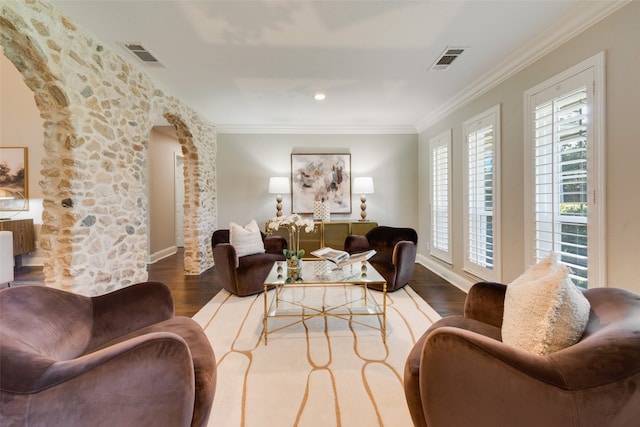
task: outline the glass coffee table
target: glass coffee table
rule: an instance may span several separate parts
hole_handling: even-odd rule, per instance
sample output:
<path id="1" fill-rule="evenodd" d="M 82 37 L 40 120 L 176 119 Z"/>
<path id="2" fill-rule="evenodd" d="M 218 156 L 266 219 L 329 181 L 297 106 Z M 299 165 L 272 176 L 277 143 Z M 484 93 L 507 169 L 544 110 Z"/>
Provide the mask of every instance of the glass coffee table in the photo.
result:
<path id="1" fill-rule="evenodd" d="M 300 270 L 288 270 L 286 263 L 282 261 L 276 261 L 264 283 L 264 308 L 263 329 L 265 344 L 269 333 L 277 331 L 319 316 L 329 316 L 381 331 L 382 341 L 386 343 L 386 281 L 367 261 L 359 262 L 338 268 L 333 262 L 322 260 L 304 260 Z M 273 318 L 291 318 L 296 320 L 269 331 L 268 320 Z M 369 284 L 383 285 L 381 306 L 370 293 Z M 377 325 L 365 323 L 363 317 L 377 317 Z M 267 293 L 268 288 L 275 288 L 271 302 Z"/>

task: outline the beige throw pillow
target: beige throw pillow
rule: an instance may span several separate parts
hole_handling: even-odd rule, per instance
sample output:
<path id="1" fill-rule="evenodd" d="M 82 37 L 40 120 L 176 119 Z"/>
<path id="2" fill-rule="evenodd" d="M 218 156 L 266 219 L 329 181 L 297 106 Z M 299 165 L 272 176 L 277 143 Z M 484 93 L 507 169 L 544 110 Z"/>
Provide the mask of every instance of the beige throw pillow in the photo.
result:
<path id="1" fill-rule="evenodd" d="M 513 281 L 510 285 L 515 285 L 532 282 L 533 281 L 538 280 L 550 274 L 555 271 L 558 267 L 563 265 L 558 263 L 554 254 L 550 254 L 548 257 L 540 261 L 536 264 L 527 269 L 524 273 Z"/>
<path id="2" fill-rule="evenodd" d="M 572 345 L 579 341 L 585 329 L 589 318 L 590 304 L 579 289 L 574 285 L 569 276 L 569 268 L 556 262 L 553 255 L 531 268 L 507 287 L 505 298 L 502 331 L 503 342 L 538 355 L 547 355 Z"/>
<path id="3" fill-rule="evenodd" d="M 238 257 L 259 253 L 264 253 L 265 249 L 260 230 L 255 220 L 253 220 L 244 227 L 243 227 L 233 222 L 231 222 L 229 226 L 230 238 L 230 243 L 234 248 Z"/>

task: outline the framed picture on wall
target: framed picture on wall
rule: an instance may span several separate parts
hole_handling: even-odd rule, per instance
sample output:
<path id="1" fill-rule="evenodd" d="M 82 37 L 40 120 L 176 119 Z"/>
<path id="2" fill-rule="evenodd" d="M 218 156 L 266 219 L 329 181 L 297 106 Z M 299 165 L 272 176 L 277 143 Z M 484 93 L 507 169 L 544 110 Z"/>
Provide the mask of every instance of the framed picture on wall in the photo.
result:
<path id="1" fill-rule="evenodd" d="M 350 153 L 332 154 L 292 154 L 291 159 L 292 212 L 304 214 L 313 213 L 314 201 L 329 201 L 331 214 L 352 213 L 351 200 L 351 157 Z"/>
<path id="2" fill-rule="evenodd" d="M 0 211 L 17 211 L 28 210 L 28 168 L 27 147 L 0 147 Z"/>

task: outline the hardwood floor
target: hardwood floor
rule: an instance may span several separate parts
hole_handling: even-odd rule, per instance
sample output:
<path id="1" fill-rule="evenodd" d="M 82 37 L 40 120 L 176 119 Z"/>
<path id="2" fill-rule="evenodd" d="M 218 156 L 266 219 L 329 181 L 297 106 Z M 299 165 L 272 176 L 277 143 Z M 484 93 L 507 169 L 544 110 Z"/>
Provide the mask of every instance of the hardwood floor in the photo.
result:
<path id="1" fill-rule="evenodd" d="M 174 300 L 176 315 L 191 317 L 215 295 L 222 287 L 219 281 L 214 267 L 197 276 L 184 276 L 184 268 L 182 250 L 176 254 L 165 258 L 153 264 L 148 265 L 149 281 L 159 281 L 167 284 L 171 289 Z M 412 277 L 409 284 L 414 290 L 442 316 L 462 314 L 466 295 L 463 291 L 449 283 L 420 264 L 416 264 Z M 15 271 L 15 284 L 43 283 L 42 267 L 23 267 Z"/>
<path id="2" fill-rule="evenodd" d="M 464 304 L 466 297 L 466 293 L 422 265 L 416 263 L 409 285 L 433 308 L 443 317 L 451 315 L 462 315 L 464 310 Z"/>

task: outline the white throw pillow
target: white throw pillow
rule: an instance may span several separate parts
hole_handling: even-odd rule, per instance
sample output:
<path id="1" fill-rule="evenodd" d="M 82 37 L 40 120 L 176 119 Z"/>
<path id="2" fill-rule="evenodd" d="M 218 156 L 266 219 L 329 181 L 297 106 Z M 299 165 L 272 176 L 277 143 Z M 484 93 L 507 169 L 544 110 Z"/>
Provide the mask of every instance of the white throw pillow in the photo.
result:
<path id="1" fill-rule="evenodd" d="M 569 269 L 565 266 L 555 262 L 555 256 L 542 261 L 507 286 L 505 298 L 502 331 L 503 342 L 538 355 L 546 355 L 570 346 L 579 341 L 583 334 L 589 318 L 590 304 L 579 289 L 575 286 L 569 276 Z"/>
<path id="2" fill-rule="evenodd" d="M 540 261 L 536 264 L 527 269 L 524 273 L 513 281 L 510 285 L 516 285 L 531 282 L 542 278 L 554 272 L 558 267 L 563 265 L 558 263 L 555 254 L 552 253 L 544 259 Z"/>
<path id="3" fill-rule="evenodd" d="M 233 222 L 232 221 L 229 226 L 230 238 L 229 236 L 230 243 L 234 248 L 238 257 L 265 252 L 265 248 L 258 225 L 254 219 L 250 223 L 243 227 Z"/>

